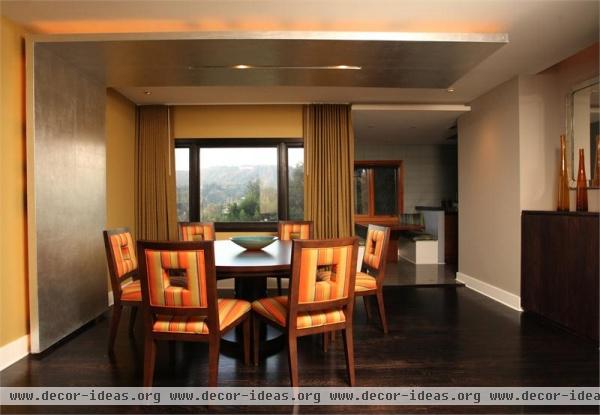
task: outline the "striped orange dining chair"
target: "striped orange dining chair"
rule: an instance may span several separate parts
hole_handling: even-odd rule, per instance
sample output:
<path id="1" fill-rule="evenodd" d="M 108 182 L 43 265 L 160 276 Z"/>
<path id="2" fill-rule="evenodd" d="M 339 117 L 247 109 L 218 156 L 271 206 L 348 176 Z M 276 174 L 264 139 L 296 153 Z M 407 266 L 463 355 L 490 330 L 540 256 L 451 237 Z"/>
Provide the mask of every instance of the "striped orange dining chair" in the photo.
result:
<path id="1" fill-rule="evenodd" d="M 289 296 L 280 296 L 260 299 L 252 302 L 254 333 L 254 363 L 258 365 L 260 325 L 261 321 L 281 328 L 287 333 L 288 343 L 288 354 L 291 384 L 293 387 L 298 386 L 297 351 L 297 337 L 320 333 L 325 333 L 341 330 L 344 336 L 345 353 L 349 382 L 352 387 L 355 382 L 352 324 L 356 263 L 358 244 L 357 237 L 348 238 L 325 240 L 294 240 L 293 245 Z M 317 281 L 317 271 L 320 266 L 327 266 L 332 269 L 329 281 Z"/>
<path id="2" fill-rule="evenodd" d="M 209 386 L 217 386 L 220 345 L 221 336 L 238 325 L 243 324 L 243 349 L 244 363 L 248 365 L 250 357 L 250 302 L 234 299 L 219 299 L 217 295 L 214 250 L 214 241 L 182 242 L 160 242 L 138 241 L 138 255 L 140 259 L 140 275 L 145 318 L 144 376 L 143 385 L 152 386 L 153 380 L 157 341 L 190 341 L 209 342 Z M 186 279 L 185 286 L 171 284 L 171 276 Z"/>
<path id="3" fill-rule="evenodd" d="M 214 224 L 211 222 L 179 222 L 178 225 L 179 240 L 182 241 L 214 241 L 215 237 Z"/>
<path id="4" fill-rule="evenodd" d="M 290 240 L 297 239 L 304 240 L 313 238 L 313 221 L 279 221 L 278 226 L 278 236 L 279 240 Z M 277 276 L 277 283 L 278 295 L 282 295 L 282 278 L 286 278 L 286 276 Z"/>
<path id="5" fill-rule="evenodd" d="M 390 228 L 370 224 L 368 227 L 364 254 L 362 264 L 362 269 L 357 273 L 356 278 L 355 297 L 362 296 L 368 320 L 371 320 L 371 314 L 370 299 L 375 296 L 377 303 L 382 329 L 386 335 L 388 332 L 388 328 L 384 305 L 383 292 L 383 284 L 385 276 L 386 266 L 385 258 L 388 248 L 390 233 Z M 330 278 L 329 271 L 319 272 L 318 279 L 324 281 Z M 327 348 L 327 338 L 324 341 L 324 347 Z"/>
<path id="6" fill-rule="evenodd" d="M 123 227 L 103 231 L 103 235 L 108 265 L 114 305 L 109 332 L 108 351 L 112 352 L 114 345 L 122 311 L 124 306 L 130 306 L 130 318 L 129 329 L 132 333 L 137 311 L 142 302 L 140 283 L 138 276 L 138 264 L 136 256 L 135 247 L 132 236 L 128 228 Z"/>
<path id="7" fill-rule="evenodd" d="M 362 269 L 357 273 L 356 278 L 355 297 L 362 296 L 368 320 L 371 320 L 371 312 L 370 301 L 374 296 L 376 300 L 382 328 L 385 334 L 388 334 L 388 329 L 383 296 L 383 284 L 385 276 L 386 266 L 386 255 L 388 248 L 391 228 L 369 224 L 366 238 L 365 249 L 362 264 Z"/>

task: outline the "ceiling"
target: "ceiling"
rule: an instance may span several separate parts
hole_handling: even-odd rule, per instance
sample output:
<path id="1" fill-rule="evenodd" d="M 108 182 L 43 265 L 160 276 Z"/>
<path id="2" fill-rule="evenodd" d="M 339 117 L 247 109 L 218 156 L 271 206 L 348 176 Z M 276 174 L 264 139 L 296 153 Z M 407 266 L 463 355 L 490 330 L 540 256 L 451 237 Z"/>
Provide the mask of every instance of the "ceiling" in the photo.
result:
<path id="1" fill-rule="evenodd" d="M 234 33 L 292 31 L 299 32 L 368 32 L 377 37 L 424 32 L 436 33 L 508 35 L 509 43 L 494 51 L 478 55 L 478 62 L 465 64 L 459 69 L 451 51 L 428 51 L 431 67 L 437 68 L 436 82 L 420 83 L 417 71 L 405 79 L 394 76 L 393 72 L 375 77 L 353 84 L 344 79 L 350 74 L 331 70 L 320 83 L 304 75 L 286 73 L 282 70 L 260 69 L 261 74 L 242 76 L 261 78 L 250 82 L 233 82 L 220 75 L 214 83 L 206 76 L 207 82 L 191 82 L 182 76 L 182 82 L 170 82 L 167 77 L 161 83 L 149 79 L 147 85 L 120 82 L 117 89 L 135 103 L 202 104 L 293 103 L 320 102 L 436 104 L 467 104 L 496 86 L 520 74 L 536 74 L 598 41 L 598 2 L 581 0 L 369 0 L 260 0 L 130 1 L 13 1 L 1 0 L 1 14 L 39 34 L 62 34 L 68 39 L 78 39 L 78 34 L 109 33 L 121 35 L 95 35 L 95 39 L 141 36 L 147 39 L 199 37 L 217 31 L 225 37 Z M 451 112 L 435 111 L 426 116 L 423 112 L 390 115 L 389 111 L 376 115 L 369 110 L 365 117 L 376 117 L 381 128 L 381 141 L 404 126 L 405 122 L 423 120 L 429 116 L 438 118 L 425 120 L 423 126 L 440 122 L 436 135 L 438 139 Z M 271 57 L 272 50 L 282 66 L 290 62 L 311 62 L 311 50 L 292 55 L 287 45 L 263 45 L 255 46 L 256 56 Z M 351 61 L 339 62 L 331 57 L 353 58 L 342 47 L 319 52 L 332 65 L 353 65 Z M 445 88 L 450 83 L 455 92 L 447 92 Z M 400 55 L 390 57 L 395 65 Z M 377 51 L 367 47 L 365 54 Z M 186 74 L 197 79 L 203 76 Z M 129 58 L 126 52 L 121 59 Z"/>
<path id="2" fill-rule="evenodd" d="M 224 86 L 265 86 L 417 88 L 446 89 L 483 60 L 507 43 L 507 36 L 503 34 L 388 33 L 356 32 L 209 32 L 194 35 L 186 39 L 147 40 L 143 38 L 108 41 L 82 40 L 75 42 L 44 42 L 37 45 L 53 52 L 114 88 L 125 87 L 141 87 L 151 91 L 155 87 Z"/>
<path id="3" fill-rule="evenodd" d="M 470 111 L 470 107 L 461 105 L 352 105 L 352 117 L 357 144 L 367 144 L 376 142 L 382 144 L 400 143 L 409 145 L 456 144 L 456 119 L 464 113 Z"/>

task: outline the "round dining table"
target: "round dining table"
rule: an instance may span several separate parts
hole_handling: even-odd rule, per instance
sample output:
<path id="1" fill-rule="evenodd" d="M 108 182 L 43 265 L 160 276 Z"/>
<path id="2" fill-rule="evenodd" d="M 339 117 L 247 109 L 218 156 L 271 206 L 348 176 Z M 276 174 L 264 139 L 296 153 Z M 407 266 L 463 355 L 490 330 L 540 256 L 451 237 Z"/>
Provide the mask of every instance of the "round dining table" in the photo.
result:
<path id="1" fill-rule="evenodd" d="M 267 287 L 266 278 L 289 275 L 291 270 L 292 241 L 283 241 L 277 240 L 261 250 L 253 251 L 245 249 L 228 240 L 219 240 L 214 242 L 216 273 L 218 279 L 235 278 L 235 298 L 253 301 L 267 296 Z"/>
<path id="2" fill-rule="evenodd" d="M 228 240 L 219 240 L 214 242 L 215 260 L 217 279 L 235 278 L 235 297 L 252 302 L 257 299 L 267 297 L 267 277 L 290 276 L 291 267 L 292 241 L 283 241 L 277 240 L 268 246 L 258 251 L 247 250 Z M 270 355 L 283 349 L 285 342 L 285 338 L 280 331 L 268 325 L 261 329 L 261 355 Z M 236 356 L 241 353 L 241 330 L 232 330 L 222 338 L 222 352 Z"/>

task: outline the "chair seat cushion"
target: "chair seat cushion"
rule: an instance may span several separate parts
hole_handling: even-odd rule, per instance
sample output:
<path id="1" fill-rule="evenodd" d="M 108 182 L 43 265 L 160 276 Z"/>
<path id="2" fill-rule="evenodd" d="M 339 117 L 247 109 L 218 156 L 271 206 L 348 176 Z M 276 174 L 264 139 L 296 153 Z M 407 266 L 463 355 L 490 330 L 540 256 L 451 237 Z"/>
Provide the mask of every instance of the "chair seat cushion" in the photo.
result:
<path id="1" fill-rule="evenodd" d="M 427 233 L 422 233 L 418 234 L 415 234 L 412 238 L 413 241 L 436 241 L 439 239 L 435 236 Z"/>
<path id="2" fill-rule="evenodd" d="M 359 272 L 356 274 L 355 291 L 365 291 L 375 289 L 377 288 L 377 283 L 376 279 L 372 276 L 362 272 Z"/>
<path id="3" fill-rule="evenodd" d="M 169 316 L 159 315 L 154 323 L 153 328 L 154 332 L 186 333 L 199 334 L 209 334 L 209 329 L 205 321 L 206 316 Z M 251 309 L 250 303 L 244 300 L 230 299 L 218 299 L 219 322 L 220 330 L 227 328 L 230 324 L 241 317 Z"/>
<path id="4" fill-rule="evenodd" d="M 252 309 L 257 313 L 284 328 L 287 322 L 287 316 L 288 296 L 279 296 L 277 297 L 270 297 L 257 300 L 252 303 Z M 297 329 L 304 329 L 343 322 L 345 321 L 345 316 L 343 310 L 332 310 L 328 311 L 315 311 L 298 313 L 297 324 Z"/>
<path id="5" fill-rule="evenodd" d="M 406 231 L 402 233 L 403 237 L 411 240 L 416 242 L 417 241 L 436 241 L 439 239 L 434 235 L 432 235 L 425 232 L 419 231 Z"/>
<path id="6" fill-rule="evenodd" d="M 121 295 L 121 301 L 136 301 L 140 302 L 142 301 L 140 281 L 139 280 L 135 280 L 126 284 L 121 287 L 122 292 Z"/>
<path id="7" fill-rule="evenodd" d="M 355 287 L 355 291 L 366 291 L 378 288 L 377 287 L 377 283 L 374 277 L 362 272 L 357 272 L 356 276 Z M 317 279 L 320 281 L 327 281 L 330 279 L 331 273 L 330 271 L 319 271 L 317 274 Z"/>

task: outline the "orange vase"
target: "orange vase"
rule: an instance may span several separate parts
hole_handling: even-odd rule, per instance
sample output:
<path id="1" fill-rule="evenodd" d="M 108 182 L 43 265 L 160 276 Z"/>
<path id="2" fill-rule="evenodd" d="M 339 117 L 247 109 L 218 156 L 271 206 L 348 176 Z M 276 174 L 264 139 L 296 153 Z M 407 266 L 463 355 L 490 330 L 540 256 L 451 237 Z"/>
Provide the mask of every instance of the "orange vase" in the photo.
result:
<path id="1" fill-rule="evenodd" d="M 580 148 L 579 153 L 579 166 L 577 179 L 576 196 L 576 210 L 586 212 L 588 211 L 587 184 L 585 169 L 585 165 L 584 150 Z"/>
<path id="2" fill-rule="evenodd" d="M 566 146 L 565 135 L 560 135 L 560 162 L 559 171 L 558 190 L 557 211 L 569 211 L 569 201 L 568 174 L 566 156 Z"/>
<path id="3" fill-rule="evenodd" d="M 596 135 L 596 152 L 595 167 L 593 176 L 592 185 L 594 187 L 600 187 L 600 135 Z"/>

